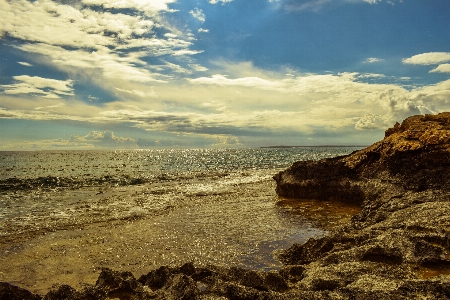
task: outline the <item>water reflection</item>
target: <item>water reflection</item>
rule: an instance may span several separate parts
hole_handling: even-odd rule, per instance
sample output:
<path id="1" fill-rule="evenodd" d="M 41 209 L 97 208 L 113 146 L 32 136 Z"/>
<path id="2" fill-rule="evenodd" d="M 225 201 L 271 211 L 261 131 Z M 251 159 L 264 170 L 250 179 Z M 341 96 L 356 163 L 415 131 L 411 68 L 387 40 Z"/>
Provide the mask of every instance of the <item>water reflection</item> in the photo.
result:
<path id="1" fill-rule="evenodd" d="M 312 237 L 319 238 L 327 235 L 329 231 L 338 226 L 348 223 L 352 217 L 361 211 L 360 207 L 339 201 L 326 201 L 307 199 L 289 199 L 280 197 L 278 202 L 275 205 L 275 211 L 279 217 L 279 222 L 284 223 L 284 228 L 288 229 L 286 233 L 282 239 L 262 242 L 247 256 L 243 260 L 246 265 L 254 269 L 275 270 L 281 268 L 280 262 L 276 260 L 277 253 L 283 249 L 287 249 L 295 243 L 302 244 Z"/>
<path id="2" fill-rule="evenodd" d="M 297 224 L 300 228 L 306 225 L 318 229 L 327 231 L 335 227 L 349 222 L 352 217 L 361 211 L 361 207 L 336 200 L 329 201 L 306 199 L 289 199 L 280 197 L 277 203 L 277 212 L 282 218 L 293 224 Z"/>

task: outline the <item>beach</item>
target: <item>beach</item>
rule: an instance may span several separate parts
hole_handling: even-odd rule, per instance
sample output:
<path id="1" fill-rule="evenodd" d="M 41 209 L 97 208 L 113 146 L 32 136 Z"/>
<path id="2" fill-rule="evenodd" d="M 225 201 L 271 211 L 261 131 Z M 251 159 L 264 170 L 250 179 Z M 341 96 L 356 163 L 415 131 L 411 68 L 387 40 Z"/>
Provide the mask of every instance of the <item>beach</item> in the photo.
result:
<path id="1" fill-rule="evenodd" d="M 131 272 L 138 277 L 162 265 L 178 265 L 191 261 L 197 266 L 215 265 L 222 266 L 233 266 L 256 270 L 277 270 L 282 266 L 276 258 L 277 251 L 288 248 L 294 243 L 304 243 L 309 237 L 323 237 L 331 229 L 347 222 L 359 211 L 358 207 L 335 202 L 295 201 L 276 196 L 273 175 L 299 157 L 318 159 L 351 152 L 354 148 L 301 148 L 295 149 L 252 149 L 203 151 L 199 150 L 129 151 L 116 152 L 110 151 L 3 152 L 0 160 L 4 165 L 1 177 L 2 190 L 0 203 L 3 209 L 0 221 L 0 280 L 25 288 L 35 293 L 44 294 L 57 284 L 68 284 L 78 289 L 94 283 L 103 268 Z"/>

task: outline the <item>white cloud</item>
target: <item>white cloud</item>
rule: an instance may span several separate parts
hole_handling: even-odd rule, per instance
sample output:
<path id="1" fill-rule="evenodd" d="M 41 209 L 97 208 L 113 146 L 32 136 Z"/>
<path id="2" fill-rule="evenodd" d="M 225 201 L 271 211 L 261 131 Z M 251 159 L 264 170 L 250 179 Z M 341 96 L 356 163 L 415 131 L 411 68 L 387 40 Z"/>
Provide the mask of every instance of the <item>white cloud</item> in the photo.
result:
<path id="1" fill-rule="evenodd" d="M 51 109 L 60 108 L 65 106 L 65 103 L 59 102 L 61 103 L 58 103 L 54 105 L 48 105 L 44 107 L 37 107 L 34 109 L 39 110 L 46 110 L 50 109 L 51 111 Z"/>
<path id="2" fill-rule="evenodd" d="M 173 33 L 167 33 L 163 35 L 168 38 L 173 39 L 177 37 L 177 35 Z"/>
<path id="3" fill-rule="evenodd" d="M 209 3 L 212 4 L 223 3 L 221 4 L 228 3 L 233 1 L 235 0 L 209 0 Z"/>
<path id="4" fill-rule="evenodd" d="M 303 10 L 317 11 L 321 10 L 323 7 L 331 2 L 331 0 L 310 0 L 308 1 L 303 1 L 300 3 L 293 2 L 289 2 L 283 6 L 288 10 L 291 11 L 305 11 Z"/>
<path id="5" fill-rule="evenodd" d="M 446 63 L 448 64 L 441 64 L 437 67 L 429 72 L 432 73 L 430 72 L 445 73 L 450 73 L 450 64 Z"/>
<path id="6" fill-rule="evenodd" d="M 92 143 L 113 144 L 131 144 L 135 145 L 135 140 L 131 138 L 127 137 L 116 137 L 112 131 L 93 131 L 84 136 L 72 135 L 69 140 L 69 142 L 81 142 L 79 141 Z"/>
<path id="7" fill-rule="evenodd" d="M 267 80 L 257 77 L 249 77 L 233 79 L 230 79 L 223 75 L 217 74 L 210 77 L 204 77 L 193 79 L 189 79 L 190 82 L 196 84 L 207 84 L 211 85 L 232 86 L 255 87 L 265 89 L 272 89 L 282 87 L 284 84 L 280 82 L 271 81 Z"/>
<path id="8" fill-rule="evenodd" d="M 206 18 L 206 17 L 202 9 L 196 8 L 195 9 L 190 11 L 189 13 L 196 19 L 203 23 L 205 22 Z"/>
<path id="9" fill-rule="evenodd" d="M 188 64 L 188 66 L 192 69 L 197 72 L 203 72 L 208 71 L 208 68 L 205 67 L 201 65 L 197 64 Z"/>
<path id="10" fill-rule="evenodd" d="M 277 0 L 268 0 L 269 2 L 274 4 L 277 8 L 282 7 L 287 10 L 292 11 L 303 11 L 307 10 L 316 12 L 319 11 L 328 5 L 332 4 L 335 2 L 342 2 L 348 4 L 356 4 L 367 3 L 373 5 L 378 4 L 383 2 L 383 0 L 341 0 L 337 1 L 331 0 L 305 0 L 299 1 Z M 392 1 L 388 1 L 385 2 L 392 5 L 396 4 Z M 402 0 L 398 0 L 398 2 L 402 2 Z"/>
<path id="11" fill-rule="evenodd" d="M 203 53 L 203 50 L 193 50 L 184 49 L 180 50 L 177 50 L 172 52 L 171 54 L 174 56 L 194 55 L 198 54 Z"/>
<path id="12" fill-rule="evenodd" d="M 154 13 L 162 10 L 169 11 L 168 4 L 176 2 L 176 0 L 153 0 L 149 1 L 139 0 L 82 0 L 83 3 L 87 5 L 101 5 L 107 8 L 131 8 L 143 11 L 149 13 Z"/>
<path id="13" fill-rule="evenodd" d="M 148 17 L 136 15 L 132 16 L 119 13 L 99 12 L 88 9 L 79 10 L 68 5 L 62 5 L 47 1 L 32 2 L 24 1 L 13 1 L 5 7 L 4 23 L 3 30 L 9 33 L 10 36 L 28 41 L 45 43 L 52 45 L 58 45 L 69 46 L 77 48 L 96 48 L 104 46 L 123 46 L 134 47 L 133 43 L 145 34 L 152 34 L 155 29 L 161 26 L 155 20 Z"/>
<path id="14" fill-rule="evenodd" d="M 217 143 L 210 146 L 215 147 L 231 147 L 241 145 L 239 138 L 233 136 L 227 135 L 223 135 L 225 136 L 218 136 L 216 137 L 217 141 Z"/>
<path id="15" fill-rule="evenodd" d="M 367 114 L 363 116 L 355 123 L 355 128 L 359 130 L 373 129 L 377 129 L 384 128 L 390 125 L 387 125 L 385 121 L 382 117 L 381 115 Z"/>
<path id="16" fill-rule="evenodd" d="M 415 55 L 409 58 L 406 58 L 401 61 L 406 64 L 412 64 L 427 65 L 438 64 L 448 62 L 450 61 L 450 53 L 448 52 L 429 52 L 431 53 L 426 53 Z"/>
<path id="17" fill-rule="evenodd" d="M 200 33 L 208 33 L 209 31 L 209 29 L 199 28 L 198 31 Z"/>
<path id="18" fill-rule="evenodd" d="M 17 62 L 18 64 L 29 67 L 32 67 L 33 65 L 27 62 Z"/>
<path id="19" fill-rule="evenodd" d="M 375 63 L 384 61 L 384 59 L 376 58 L 371 57 L 373 58 L 368 58 L 363 62 L 366 63 Z"/>
<path id="20" fill-rule="evenodd" d="M 20 75 L 22 76 L 15 76 L 13 77 L 16 82 L 12 84 L 0 85 L 0 88 L 2 88 L 6 94 L 38 94 L 44 97 L 49 98 L 60 98 L 60 96 L 74 96 L 73 87 L 73 80 L 58 80 L 46 78 L 36 76 Z"/>
<path id="21" fill-rule="evenodd" d="M 44 140 L 28 141 L 22 141 L 19 143 L 4 143 L 0 144 L 0 149 L 17 150 L 34 150 L 57 149 L 78 149 L 115 148 L 113 149 L 122 148 L 133 149 L 139 147 L 134 139 L 127 137 L 118 137 L 114 135 L 112 131 L 93 131 L 84 136 L 73 135 L 68 139 L 61 138 Z"/>
<path id="22" fill-rule="evenodd" d="M 107 48 L 101 48 L 96 51 L 88 52 L 84 50 L 76 50 L 68 51 L 62 47 L 43 44 L 27 44 L 17 47 L 21 50 L 28 52 L 36 53 L 44 55 L 49 63 L 69 73 L 75 72 L 85 74 L 92 74 L 99 79 L 121 79 L 126 78 L 130 81 L 141 82 L 165 82 L 163 75 L 156 73 L 152 73 L 148 70 L 144 68 L 147 64 L 138 58 L 141 53 L 137 52 L 124 56 L 119 55 Z"/>
<path id="23" fill-rule="evenodd" d="M 114 39 L 101 34 L 105 27 L 100 24 L 97 17 L 99 14 L 89 10 L 80 11 L 70 6 L 64 5 L 59 5 L 50 1 L 40 1 L 32 2 L 20 0 L 7 3 L 2 12 L 2 18 L 5 24 L 2 28 L 12 37 L 21 39 L 26 41 L 39 42 L 56 45 L 64 45 L 76 47 L 87 47 L 94 48 L 98 45 L 110 45 L 114 44 Z"/>
<path id="24" fill-rule="evenodd" d="M 83 78 L 98 80 L 116 80 L 125 78 L 135 82 L 166 82 L 169 77 L 155 72 L 150 71 L 153 67 L 145 62 L 141 57 L 156 57 L 172 55 L 174 59 L 180 61 L 178 57 L 194 55 L 203 52 L 199 50 L 190 50 L 191 42 L 182 38 L 178 38 L 178 34 L 171 33 L 177 29 L 167 25 L 167 33 L 162 37 L 158 37 L 154 31 L 164 26 L 159 22 L 160 18 L 153 14 L 149 15 L 136 14 L 132 16 L 120 13 L 97 11 L 86 7 L 65 5 L 46 0 L 31 2 L 22 0 L 8 2 L 0 1 L 2 16 L 0 23 L 0 32 L 7 32 L 10 37 L 22 39 L 26 43 L 15 47 L 26 52 L 43 55 L 45 57 L 29 56 L 34 60 L 71 74 L 76 73 Z M 112 0 L 108 1 L 84 0 L 85 5 L 103 5 L 103 7 L 130 8 L 146 11 L 168 10 L 167 4 L 175 1 L 169 0 L 142 1 L 134 0 Z"/>
<path id="25" fill-rule="evenodd" d="M 115 89 L 121 92 L 136 95 L 142 98 L 157 98 L 158 96 L 154 90 L 152 88 L 149 93 L 141 90 L 133 89 L 135 90 L 129 90 L 117 88 Z"/>

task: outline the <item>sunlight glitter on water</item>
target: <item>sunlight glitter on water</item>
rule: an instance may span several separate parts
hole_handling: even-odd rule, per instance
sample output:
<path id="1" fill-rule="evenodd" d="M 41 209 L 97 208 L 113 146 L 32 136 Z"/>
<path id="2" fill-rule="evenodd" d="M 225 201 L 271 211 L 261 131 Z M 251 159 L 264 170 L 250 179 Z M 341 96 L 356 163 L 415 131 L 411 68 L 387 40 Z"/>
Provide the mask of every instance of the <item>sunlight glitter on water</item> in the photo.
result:
<path id="1" fill-rule="evenodd" d="M 45 291 L 57 281 L 77 286 L 93 281 L 102 267 L 130 271 L 139 276 L 160 265 L 176 265 L 191 261 L 198 265 L 214 264 L 259 269 L 275 269 L 281 267 L 270 252 L 278 248 L 287 248 L 294 242 L 301 243 L 313 236 L 322 236 L 331 228 L 349 219 L 358 210 L 339 204 L 309 201 L 295 201 L 280 199 L 275 195 L 275 182 L 270 178 L 281 168 L 286 168 L 299 157 L 317 158 L 352 152 L 352 148 L 333 149 L 329 151 L 325 149 L 313 149 L 263 150 L 259 149 L 132 151 L 97 151 L 0 153 L 0 163 L 11 171 L 0 168 L 0 182 L 5 188 L 0 194 L 2 213 L 0 217 L 0 266 L 0 281 L 6 281 L 37 290 Z"/>

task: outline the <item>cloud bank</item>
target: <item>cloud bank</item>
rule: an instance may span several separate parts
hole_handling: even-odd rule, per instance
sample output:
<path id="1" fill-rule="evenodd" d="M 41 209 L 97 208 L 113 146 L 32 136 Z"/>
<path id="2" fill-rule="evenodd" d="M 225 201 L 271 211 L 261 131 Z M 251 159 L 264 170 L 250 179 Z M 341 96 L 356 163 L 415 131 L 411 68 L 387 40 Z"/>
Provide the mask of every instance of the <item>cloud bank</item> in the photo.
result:
<path id="1" fill-rule="evenodd" d="M 437 113 L 448 109 L 450 100 L 450 79 L 444 76 L 450 72 L 450 52 L 419 53 L 408 58 L 384 53 L 364 53 L 356 58 L 349 67 L 332 70 L 308 71 L 289 63 L 274 63 L 261 54 L 258 65 L 253 55 L 240 55 L 247 42 L 268 36 L 269 26 L 260 21 L 281 12 L 283 18 L 291 14 L 307 17 L 319 15 L 338 2 L 328 0 L 288 1 L 277 0 L 267 1 L 262 20 L 239 19 L 238 26 L 234 22 L 214 25 L 214 16 L 235 11 L 233 5 L 247 6 L 232 0 L 211 0 L 205 3 L 170 0 L 143 1 L 133 0 L 27 1 L 0 1 L 0 36 L 5 53 L 14 53 L 0 79 L 0 122 L 12 136 L 20 135 L 14 124 L 21 122 L 30 128 L 38 124 L 68 128 L 65 136 L 44 136 L 44 129 L 35 140 L 27 139 L 21 144 L 26 148 L 98 148 L 263 146 L 269 144 L 356 144 L 368 143 L 381 137 L 385 129 L 413 114 Z M 413 77 L 386 74 L 391 65 L 409 70 L 426 69 L 425 76 L 441 79 L 432 82 L 424 80 L 420 83 Z M 246 36 L 226 41 L 243 48 L 215 50 L 224 57 L 213 56 L 207 46 L 221 30 L 221 40 L 229 36 Z M 386 1 L 368 0 L 341 0 L 338 5 L 374 7 Z M 285 55 L 310 47 L 305 38 L 303 42 L 284 48 L 277 45 L 276 49 Z M 255 35 L 248 27 L 263 29 L 264 35 Z M 11 142 L 4 142 L 3 149 L 20 147 Z M 275 34 L 289 33 L 290 28 L 284 28 Z M 246 25 L 246 32 L 235 29 Z M 302 63 L 309 58 L 300 57 Z M 309 36 L 310 40 L 321 39 Z"/>

